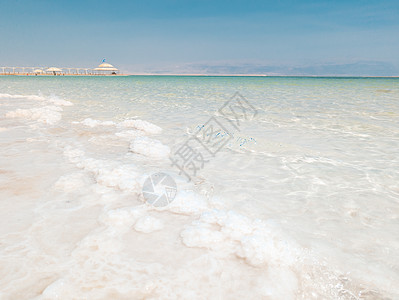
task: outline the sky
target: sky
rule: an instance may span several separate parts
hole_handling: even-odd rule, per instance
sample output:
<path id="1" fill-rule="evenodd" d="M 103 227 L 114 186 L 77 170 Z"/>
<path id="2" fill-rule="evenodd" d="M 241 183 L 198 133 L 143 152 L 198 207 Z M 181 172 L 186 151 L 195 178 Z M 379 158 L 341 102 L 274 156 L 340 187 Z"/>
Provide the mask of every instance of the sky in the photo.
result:
<path id="1" fill-rule="evenodd" d="M 298 1 L 204 0 L 140 0 L 119 1 L 89 0 L 0 0 L 0 66 L 20 66 L 95 67 L 104 59 L 127 73 L 137 74 L 142 73 L 167 74 L 171 73 L 302 75 L 340 75 L 383 76 L 399 75 L 399 0 Z"/>

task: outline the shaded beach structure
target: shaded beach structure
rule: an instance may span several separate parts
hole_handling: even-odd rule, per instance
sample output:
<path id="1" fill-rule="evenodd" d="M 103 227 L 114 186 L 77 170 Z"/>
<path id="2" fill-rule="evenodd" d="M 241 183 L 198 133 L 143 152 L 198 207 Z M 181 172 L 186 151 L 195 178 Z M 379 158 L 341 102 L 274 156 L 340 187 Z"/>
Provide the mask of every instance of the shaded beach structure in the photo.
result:
<path id="1" fill-rule="evenodd" d="M 96 68 L 94 70 L 97 74 L 108 75 L 115 75 L 119 73 L 119 70 L 112 65 L 108 63 L 103 62 Z"/>
<path id="2" fill-rule="evenodd" d="M 53 73 L 53 75 L 57 75 L 57 73 L 61 73 L 62 71 L 62 70 L 56 67 L 51 67 L 47 69 L 46 72 L 49 73 Z"/>
<path id="3" fill-rule="evenodd" d="M 43 74 L 44 72 L 44 70 L 40 69 L 36 69 L 32 72 L 36 75 Z"/>
<path id="4" fill-rule="evenodd" d="M 95 68 L 83 68 L 63 67 L 61 68 L 52 66 L 48 68 L 38 66 L 36 67 L 6 67 L 0 66 L 0 75 L 86 75 L 91 76 L 95 75 L 99 76 L 112 75 L 121 75 L 119 69 L 108 63 L 107 64 L 103 59 L 102 63 Z"/>

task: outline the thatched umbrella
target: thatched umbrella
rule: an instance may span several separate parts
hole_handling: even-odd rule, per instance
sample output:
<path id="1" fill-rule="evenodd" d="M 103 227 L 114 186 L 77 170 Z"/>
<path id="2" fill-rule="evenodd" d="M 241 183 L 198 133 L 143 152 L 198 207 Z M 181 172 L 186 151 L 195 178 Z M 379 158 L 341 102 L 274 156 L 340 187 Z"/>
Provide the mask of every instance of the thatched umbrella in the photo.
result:
<path id="1" fill-rule="evenodd" d="M 45 71 L 49 73 L 51 72 L 55 75 L 57 74 L 55 73 L 60 73 L 63 71 L 60 69 L 55 67 L 51 67 L 49 68 Z"/>
<path id="2" fill-rule="evenodd" d="M 98 71 L 101 73 L 106 73 L 110 72 L 111 74 L 115 74 L 120 71 L 112 65 L 104 62 L 104 63 L 101 64 L 96 68 L 93 70 Z"/>

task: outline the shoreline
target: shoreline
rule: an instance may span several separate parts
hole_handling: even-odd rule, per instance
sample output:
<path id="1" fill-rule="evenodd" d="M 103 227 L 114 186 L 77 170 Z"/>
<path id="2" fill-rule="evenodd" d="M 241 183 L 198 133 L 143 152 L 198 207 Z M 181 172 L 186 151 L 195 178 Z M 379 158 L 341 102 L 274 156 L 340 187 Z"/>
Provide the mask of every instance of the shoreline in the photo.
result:
<path id="1" fill-rule="evenodd" d="M 178 76 L 185 77 L 183 76 L 190 77 L 305 77 L 314 78 L 312 77 L 319 78 L 399 78 L 399 75 L 395 76 L 373 76 L 369 75 L 365 76 L 353 75 L 277 75 L 257 74 L 129 74 L 125 76 Z"/>
<path id="2" fill-rule="evenodd" d="M 49 77 L 77 76 L 90 77 L 117 77 L 124 76 L 122 77 L 131 76 L 156 76 L 171 77 L 175 76 L 182 77 L 277 77 L 306 78 L 399 78 L 399 75 L 395 76 L 378 76 L 366 75 L 362 76 L 356 75 L 278 75 L 256 74 L 163 74 L 147 73 L 125 74 L 66 74 L 55 74 L 57 75 L 49 74 L 19 73 L 0 73 L 0 76 L 16 76 Z"/>
<path id="3" fill-rule="evenodd" d="M 59 74 L 53 75 L 55 74 L 44 74 L 26 73 L 0 73 L 0 76 L 25 76 L 40 77 L 38 76 L 45 77 L 54 77 L 73 76 L 88 76 L 92 77 L 103 76 L 131 76 L 128 74 L 83 74 L 69 74 L 65 73 Z"/>

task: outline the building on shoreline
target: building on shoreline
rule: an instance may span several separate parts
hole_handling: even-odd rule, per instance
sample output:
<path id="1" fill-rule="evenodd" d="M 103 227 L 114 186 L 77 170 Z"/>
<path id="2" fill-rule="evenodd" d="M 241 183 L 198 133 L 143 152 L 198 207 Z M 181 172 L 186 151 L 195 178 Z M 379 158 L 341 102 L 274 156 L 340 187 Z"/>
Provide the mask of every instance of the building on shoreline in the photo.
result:
<path id="1" fill-rule="evenodd" d="M 53 67 L 46 68 L 44 67 L 0 67 L 0 75 L 17 75 L 50 76 L 64 76 L 68 75 L 77 76 L 105 76 L 120 75 L 120 71 L 112 65 L 104 62 L 95 68 L 87 68 Z"/>

